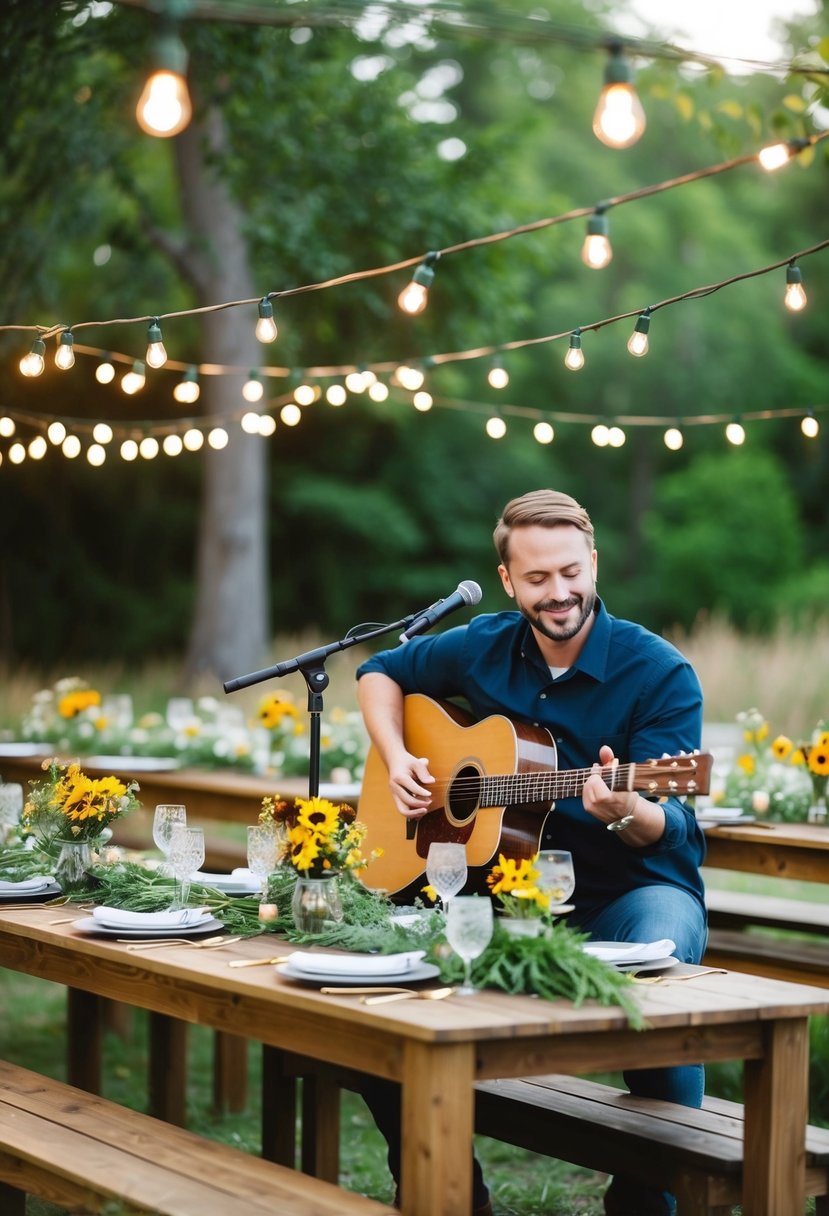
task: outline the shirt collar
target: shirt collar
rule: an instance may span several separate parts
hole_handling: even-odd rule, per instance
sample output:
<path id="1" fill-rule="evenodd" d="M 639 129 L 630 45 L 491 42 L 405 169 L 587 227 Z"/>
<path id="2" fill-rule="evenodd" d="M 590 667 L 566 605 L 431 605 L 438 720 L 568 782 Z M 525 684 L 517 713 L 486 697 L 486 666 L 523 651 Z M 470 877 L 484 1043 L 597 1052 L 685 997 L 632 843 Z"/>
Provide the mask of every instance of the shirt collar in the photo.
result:
<path id="1" fill-rule="evenodd" d="M 612 629 L 612 620 L 599 597 L 597 597 L 594 612 L 594 621 L 581 653 L 570 669 L 578 669 L 601 683 L 606 679 Z M 538 645 L 529 622 L 524 620 L 524 628 L 520 643 L 521 654 L 525 657 L 532 656 L 546 666 L 539 650 Z"/>

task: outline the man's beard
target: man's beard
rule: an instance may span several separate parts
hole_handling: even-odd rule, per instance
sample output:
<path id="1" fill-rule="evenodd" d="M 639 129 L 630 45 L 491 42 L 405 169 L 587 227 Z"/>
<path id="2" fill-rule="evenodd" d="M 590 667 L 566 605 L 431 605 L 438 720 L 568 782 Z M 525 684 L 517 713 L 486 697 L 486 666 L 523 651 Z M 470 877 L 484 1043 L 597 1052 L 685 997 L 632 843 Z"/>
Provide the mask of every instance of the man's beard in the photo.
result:
<path id="1" fill-rule="evenodd" d="M 530 609 L 519 603 L 519 608 L 522 614 L 536 630 L 552 641 L 559 642 L 570 640 L 580 632 L 594 611 L 596 600 L 596 593 L 594 588 L 586 596 L 574 595 L 563 601 L 544 600 L 536 604 Z M 550 627 L 540 616 L 540 612 L 579 606 L 579 613 L 575 623 Z"/>

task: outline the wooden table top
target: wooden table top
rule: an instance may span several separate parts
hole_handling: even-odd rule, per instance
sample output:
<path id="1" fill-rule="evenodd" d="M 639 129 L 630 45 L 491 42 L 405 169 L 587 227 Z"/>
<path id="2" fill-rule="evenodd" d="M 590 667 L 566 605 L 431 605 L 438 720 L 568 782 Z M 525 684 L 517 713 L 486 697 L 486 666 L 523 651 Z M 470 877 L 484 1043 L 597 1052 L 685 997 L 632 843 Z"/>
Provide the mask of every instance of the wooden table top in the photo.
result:
<path id="1" fill-rule="evenodd" d="M 293 982 L 271 966 L 231 969 L 231 959 L 277 958 L 291 954 L 292 946 L 266 934 L 215 950 L 193 944 L 138 951 L 111 938 L 82 935 L 72 924 L 87 913 L 71 907 L 33 908 L 0 907 L 0 965 L 160 1013 L 241 1035 L 290 1052 L 398 1081 L 402 1087 L 403 1176 L 402 1199 L 404 1216 L 469 1216 L 470 1171 L 456 1167 L 471 1154 L 475 1080 L 556 1072 L 571 1074 L 729 1059 L 745 1060 L 746 1154 L 744 1210 L 754 1216 L 789 1216 L 790 1195 L 803 1189 L 803 1143 L 807 1118 L 808 1015 L 829 1013 L 829 992 L 739 973 L 704 974 L 684 982 L 665 981 L 632 989 L 648 1028 L 632 1031 L 621 1008 L 508 995 L 491 991 L 436 1002 L 412 1000 L 369 1008 L 352 995 L 322 993 L 317 987 Z"/>

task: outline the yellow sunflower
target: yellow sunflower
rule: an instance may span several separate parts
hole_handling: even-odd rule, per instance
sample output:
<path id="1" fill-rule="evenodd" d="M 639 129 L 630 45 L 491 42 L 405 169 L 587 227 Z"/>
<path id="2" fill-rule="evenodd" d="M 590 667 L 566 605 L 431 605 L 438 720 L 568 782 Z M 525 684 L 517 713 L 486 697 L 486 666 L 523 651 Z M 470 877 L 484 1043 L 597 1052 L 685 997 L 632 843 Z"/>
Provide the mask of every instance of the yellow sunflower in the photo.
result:
<path id="1" fill-rule="evenodd" d="M 792 740 L 786 736 L 781 734 L 776 737 L 771 745 L 771 750 L 775 758 L 779 760 L 784 760 L 790 756 L 794 746 Z"/>

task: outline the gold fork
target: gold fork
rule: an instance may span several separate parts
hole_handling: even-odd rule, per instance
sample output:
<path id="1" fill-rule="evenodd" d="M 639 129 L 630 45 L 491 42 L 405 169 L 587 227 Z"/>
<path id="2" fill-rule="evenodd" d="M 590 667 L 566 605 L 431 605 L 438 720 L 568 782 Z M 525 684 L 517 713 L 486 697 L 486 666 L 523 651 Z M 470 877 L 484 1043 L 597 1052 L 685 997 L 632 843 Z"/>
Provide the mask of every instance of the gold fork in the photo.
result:
<path id="1" fill-rule="evenodd" d="M 414 990 L 410 989 L 391 994 L 361 997 L 361 1003 L 368 1005 L 376 1005 L 394 1002 L 411 998 L 429 1000 L 441 1000 L 454 994 L 455 988 L 451 987 L 444 987 L 430 990 Z"/>
<path id="2" fill-rule="evenodd" d="M 115 939 L 120 943 L 125 944 L 127 950 L 141 950 L 179 946 L 189 946 L 193 948 L 201 948 L 214 949 L 227 945 L 231 945 L 241 941 L 241 937 L 234 937 L 217 936 L 197 941 L 185 938 L 164 938 L 140 940 L 134 939 Z"/>

